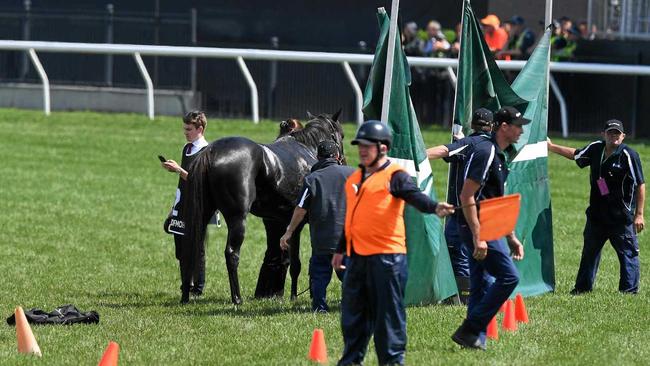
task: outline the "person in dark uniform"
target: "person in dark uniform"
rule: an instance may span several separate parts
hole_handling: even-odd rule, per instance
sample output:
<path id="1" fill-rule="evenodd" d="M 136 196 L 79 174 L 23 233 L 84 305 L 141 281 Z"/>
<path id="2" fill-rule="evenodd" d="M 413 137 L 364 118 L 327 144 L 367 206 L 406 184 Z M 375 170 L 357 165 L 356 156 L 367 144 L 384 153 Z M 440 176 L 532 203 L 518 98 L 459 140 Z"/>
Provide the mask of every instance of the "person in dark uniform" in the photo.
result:
<path id="1" fill-rule="evenodd" d="M 617 254 L 620 265 L 619 292 L 637 294 L 639 287 L 639 248 L 637 236 L 644 228 L 644 217 L 645 185 L 641 163 L 638 153 L 623 143 L 625 136 L 623 124 L 620 120 L 613 119 L 606 122 L 602 134 L 603 140 L 595 141 L 580 149 L 576 149 L 555 144 L 548 140 L 548 147 L 550 151 L 575 161 L 580 168 L 590 166 L 590 201 L 586 213 L 586 222 L 584 232 L 584 245 L 575 285 L 570 293 L 579 294 L 592 291 L 600 260 L 601 250 L 608 239 Z"/>
<path id="2" fill-rule="evenodd" d="M 505 106 L 495 113 L 495 132 L 490 139 L 484 139 L 474 144 L 463 167 L 464 183 L 460 188 L 459 199 L 463 209 L 463 215 L 459 217 L 458 228 L 460 239 L 473 252 L 470 261 L 470 274 L 471 290 L 465 320 L 452 336 L 452 340 L 465 348 L 480 349 L 486 348 L 481 336 L 486 331 L 488 323 L 496 314 L 501 306 L 510 296 L 519 282 L 519 275 L 512 259 L 522 260 L 524 253 L 524 248 L 513 232 L 503 238 L 488 242 L 480 240 L 480 223 L 478 217 L 477 203 L 485 199 L 503 196 L 508 172 L 506 154 L 513 143 L 517 142 L 523 131 L 523 125 L 530 123 L 515 108 Z M 484 272 L 495 278 L 493 283 L 486 282 Z"/>
<path id="3" fill-rule="evenodd" d="M 339 243 L 344 236 L 343 229 L 346 209 L 344 187 L 345 182 L 355 169 L 340 164 L 339 147 L 333 140 L 326 140 L 320 142 L 317 148 L 317 156 L 319 160 L 312 168 L 310 174 L 306 176 L 290 223 L 280 241 L 280 245 L 284 251 L 289 247 L 288 241 L 307 215 L 309 219 L 312 252 L 309 264 L 309 273 L 312 302 L 312 312 L 328 312 L 329 308 L 326 301 L 327 288 L 331 280 L 333 269 L 331 263 L 333 255 Z M 338 279 L 343 280 L 343 271 L 336 271 Z"/>
<path id="4" fill-rule="evenodd" d="M 405 226 L 403 217 L 405 202 L 422 212 L 443 216 L 453 213 L 453 206 L 445 202 L 437 203 L 420 191 L 408 173 L 386 157 L 392 141 L 392 135 L 388 126 L 380 121 L 370 120 L 361 125 L 352 144 L 358 146 L 360 166 L 345 182 L 346 201 L 345 236 L 333 257 L 332 264 L 336 270 L 343 269 L 344 251 L 348 257 L 347 267 L 342 290 L 341 323 L 345 349 L 338 365 L 362 364 L 370 338 L 374 335 L 374 342 L 379 364 L 403 365 L 407 341 L 404 293 L 408 275 L 407 268 Z"/>
<path id="5" fill-rule="evenodd" d="M 182 201 L 188 174 L 187 170 L 192 162 L 201 150 L 202 150 L 209 144 L 204 137 L 204 132 L 207 125 L 207 120 L 204 112 L 198 111 L 193 111 L 186 114 L 183 118 L 183 127 L 184 133 L 187 143 L 183 148 L 181 162 L 180 166 L 175 160 L 168 160 L 161 163 L 162 167 L 170 172 L 179 174 L 179 179 L 177 188 L 175 201 L 169 216 L 165 223 L 165 230 L 174 235 L 176 257 L 180 262 L 182 253 L 183 237 L 185 229 L 185 224 L 182 211 L 183 206 Z M 205 250 L 203 245 L 200 250 L 200 256 L 192 281 L 191 293 L 197 296 L 201 295 L 203 291 L 205 283 Z"/>
<path id="6" fill-rule="evenodd" d="M 454 141 L 450 144 L 437 146 L 427 149 L 427 155 L 429 159 L 437 159 L 442 158 L 450 164 L 449 179 L 449 193 L 448 202 L 455 206 L 460 206 L 458 195 L 459 191 L 456 187 L 462 187 L 464 180 L 462 168 L 468 157 L 474 143 L 491 138 L 493 119 L 493 113 L 485 108 L 478 108 L 472 115 L 471 127 L 474 132 L 468 136 L 454 135 Z M 461 210 L 446 218 L 444 233 L 459 293 L 458 301 L 466 305 L 470 294 L 470 279 L 469 258 L 471 254 L 467 246 L 460 241 L 458 230 L 458 216 L 462 214 Z"/>
<path id="7" fill-rule="evenodd" d="M 530 29 L 526 27 L 524 18 L 520 16 L 516 15 L 506 22 L 510 24 L 511 28 L 508 42 L 504 50 L 497 52 L 495 56 L 497 59 L 516 60 L 527 60 L 530 55 L 530 51 L 535 44 L 535 35 Z"/>

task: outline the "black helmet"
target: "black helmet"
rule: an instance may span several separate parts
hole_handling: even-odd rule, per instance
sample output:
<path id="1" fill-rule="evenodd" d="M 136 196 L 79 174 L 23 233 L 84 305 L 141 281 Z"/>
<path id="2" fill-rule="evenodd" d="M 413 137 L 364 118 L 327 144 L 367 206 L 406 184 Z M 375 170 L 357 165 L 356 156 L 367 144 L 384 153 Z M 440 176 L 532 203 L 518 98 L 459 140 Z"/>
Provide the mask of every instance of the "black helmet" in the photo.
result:
<path id="1" fill-rule="evenodd" d="M 317 159 L 323 159 L 335 157 L 339 152 L 339 148 L 337 144 L 332 140 L 324 140 L 318 143 L 317 150 Z"/>
<path id="2" fill-rule="evenodd" d="M 360 143 L 367 144 L 374 144 L 378 142 L 382 143 L 390 147 L 392 140 L 392 134 L 389 127 L 381 121 L 375 120 L 370 120 L 365 122 L 358 128 L 355 139 L 351 141 L 352 146 Z"/>

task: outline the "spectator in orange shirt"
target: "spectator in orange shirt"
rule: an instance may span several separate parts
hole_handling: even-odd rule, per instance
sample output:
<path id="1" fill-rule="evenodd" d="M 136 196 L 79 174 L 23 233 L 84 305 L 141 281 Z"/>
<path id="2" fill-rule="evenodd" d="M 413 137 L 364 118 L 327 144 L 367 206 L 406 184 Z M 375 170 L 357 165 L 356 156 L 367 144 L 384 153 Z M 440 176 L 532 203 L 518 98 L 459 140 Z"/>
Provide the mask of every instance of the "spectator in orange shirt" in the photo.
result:
<path id="1" fill-rule="evenodd" d="M 493 14 L 488 14 L 485 18 L 481 19 L 481 23 L 483 26 L 484 34 L 486 42 L 492 52 L 496 52 L 502 50 L 505 46 L 508 40 L 508 34 L 504 29 L 500 27 L 500 21 L 498 17 Z"/>

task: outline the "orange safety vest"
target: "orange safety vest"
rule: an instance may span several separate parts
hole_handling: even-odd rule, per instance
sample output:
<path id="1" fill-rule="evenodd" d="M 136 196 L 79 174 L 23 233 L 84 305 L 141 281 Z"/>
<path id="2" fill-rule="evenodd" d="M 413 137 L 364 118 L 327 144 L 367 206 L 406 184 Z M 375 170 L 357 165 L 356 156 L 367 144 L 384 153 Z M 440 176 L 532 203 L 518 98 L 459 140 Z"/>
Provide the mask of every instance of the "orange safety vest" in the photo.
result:
<path id="1" fill-rule="evenodd" d="M 360 169 L 354 172 L 347 180 L 345 185 L 347 203 L 345 227 L 345 233 L 347 244 L 347 255 L 350 256 L 353 249 L 356 254 L 363 255 L 406 253 L 406 240 L 403 216 L 405 201 L 392 195 L 390 191 L 390 183 L 393 173 L 404 170 L 396 164 L 390 163 L 387 167 L 372 174 L 365 180 L 359 190 L 362 174 Z"/>

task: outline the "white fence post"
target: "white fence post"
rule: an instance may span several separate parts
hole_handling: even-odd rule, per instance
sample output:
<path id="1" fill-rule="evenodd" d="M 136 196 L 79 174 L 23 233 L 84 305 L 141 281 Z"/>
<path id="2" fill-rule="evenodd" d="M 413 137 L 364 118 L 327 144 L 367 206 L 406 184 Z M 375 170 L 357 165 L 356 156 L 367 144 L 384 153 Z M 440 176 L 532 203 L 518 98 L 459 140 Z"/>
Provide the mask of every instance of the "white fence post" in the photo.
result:
<path id="1" fill-rule="evenodd" d="M 148 114 L 149 119 L 154 120 L 154 93 L 153 84 L 148 72 L 139 52 L 135 52 L 133 55 L 142 76 L 145 82 L 147 89 Z"/>
<path id="2" fill-rule="evenodd" d="M 348 62 L 346 61 L 341 64 L 351 85 L 353 89 L 355 96 L 355 100 L 356 114 L 357 124 L 360 125 L 363 123 L 363 113 L 362 109 L 363 105 L 363 95 L 357 80 Z"/>
<path id="3" fill-rule="evenodd" d="M 44 112 L 46 116 L 49 116 L 51 111 L 50 104 L 50 89 L 49 80 L 47 75 L 34 49 L 30 48 L 28 52 L 32 62 L 37 71 L 42 82 L 43 92 L 43 98 Z"/>
<path id="4" fill-rule="evenodd" d="M 448 66 L 447 69 L 448 74 L 448 78 L 454 89 L 456 89 L 457 85 L 457 76 L 451 66 Z"/>
<path id="5" fill-rule="evenodd" d="M 562 133 L 563 138 L 568 138 L 569 134 L 568 125 L 568 115 L 566 103 L 562 93 L 553 76 L 549 72 L 549 83 L 552 90 L 557 100 L 560 107 Z"/>
<path id="6" fill-rule="evenodd" d="M 236 59 L 240 69 L 244 76 L 250 89 L 251 99 L 251 103 L 252 119 L 255 124 L 259 123 L 259 113 L 258 96 L 258 92 L 256 84 L 251 74 L 244 61 L 243 57 L 239 56 Z"/>

